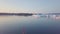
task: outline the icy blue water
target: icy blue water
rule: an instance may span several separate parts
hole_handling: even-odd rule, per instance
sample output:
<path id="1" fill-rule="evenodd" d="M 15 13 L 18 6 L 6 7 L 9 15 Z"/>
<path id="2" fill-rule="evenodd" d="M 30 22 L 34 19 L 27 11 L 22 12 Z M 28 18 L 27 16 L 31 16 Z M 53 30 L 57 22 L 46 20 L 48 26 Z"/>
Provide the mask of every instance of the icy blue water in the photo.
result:
<path id="1" fill-rule="evenodd" d="M 48 17 L 50 18 L 46 17 L 34 16 L 0 16 L 0 34 L 59 34 L 60 32 L 60 17 Z"/>

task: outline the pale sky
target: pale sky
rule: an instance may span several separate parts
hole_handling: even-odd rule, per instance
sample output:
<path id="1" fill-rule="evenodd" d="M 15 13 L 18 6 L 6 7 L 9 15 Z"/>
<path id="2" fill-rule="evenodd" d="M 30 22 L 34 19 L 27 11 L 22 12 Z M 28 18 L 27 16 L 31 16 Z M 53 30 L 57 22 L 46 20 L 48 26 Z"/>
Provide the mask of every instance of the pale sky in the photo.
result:
<path id="1" fill-rule="evenodd" d="M 15 12 L 13 13 L 18 12 L 16 13 L 20 12 L 18 13 L 25 12 L 33 12 L 34 13 L 35 12 L 40 13 L 44 13 L 57 12 L 59 13 L 60 11 L 60 0 L 0 0 L 0 13 L 3 12 L 9 12 L 7 13 Z"/>

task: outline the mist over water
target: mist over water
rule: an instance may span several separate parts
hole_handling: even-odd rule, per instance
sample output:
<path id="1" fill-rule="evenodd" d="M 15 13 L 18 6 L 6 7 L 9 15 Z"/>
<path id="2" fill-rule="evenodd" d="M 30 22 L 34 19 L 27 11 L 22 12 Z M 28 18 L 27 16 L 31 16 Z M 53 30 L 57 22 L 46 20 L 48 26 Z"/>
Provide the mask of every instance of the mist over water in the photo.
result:
<path id="1" fill-rule="evenodd" d="M 60 17 L 51 17 L 53 16 L 49 17 L 42 17 L 38 15 L 33 15 L 35 16 L 0 16 L 0 34 L 56 34 L 60 33 Z"/>

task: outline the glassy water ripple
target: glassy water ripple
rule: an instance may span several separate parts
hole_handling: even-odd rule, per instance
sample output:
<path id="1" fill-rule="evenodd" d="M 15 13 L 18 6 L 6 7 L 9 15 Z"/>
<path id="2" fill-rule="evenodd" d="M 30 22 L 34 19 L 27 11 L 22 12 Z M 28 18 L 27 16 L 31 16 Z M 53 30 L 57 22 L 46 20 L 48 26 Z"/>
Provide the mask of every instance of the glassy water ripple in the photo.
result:
<path id="1" fill-rule="evenodd" d="M 53 18 L 55 17 L 50 18 L 37 16 L 26 16 L 28 17 L 24 16 L 0 16 L 0 34 L 56 34 L 60 33 L 60 18 L 59 17 Z"/>

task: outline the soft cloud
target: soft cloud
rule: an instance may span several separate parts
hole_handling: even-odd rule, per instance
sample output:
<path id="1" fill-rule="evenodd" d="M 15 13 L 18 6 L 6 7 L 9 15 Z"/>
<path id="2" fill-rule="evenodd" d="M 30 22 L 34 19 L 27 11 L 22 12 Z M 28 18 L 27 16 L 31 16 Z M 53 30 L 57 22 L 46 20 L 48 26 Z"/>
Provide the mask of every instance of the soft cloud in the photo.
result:
<path id="1" fill-rule="evenodd" d="M 21 12 L 39 12 L 43 13 L 54 12 L 60 12 L 60 0 L 0 0 L 0 12 L 18 12 L 16 13 Z"/>

